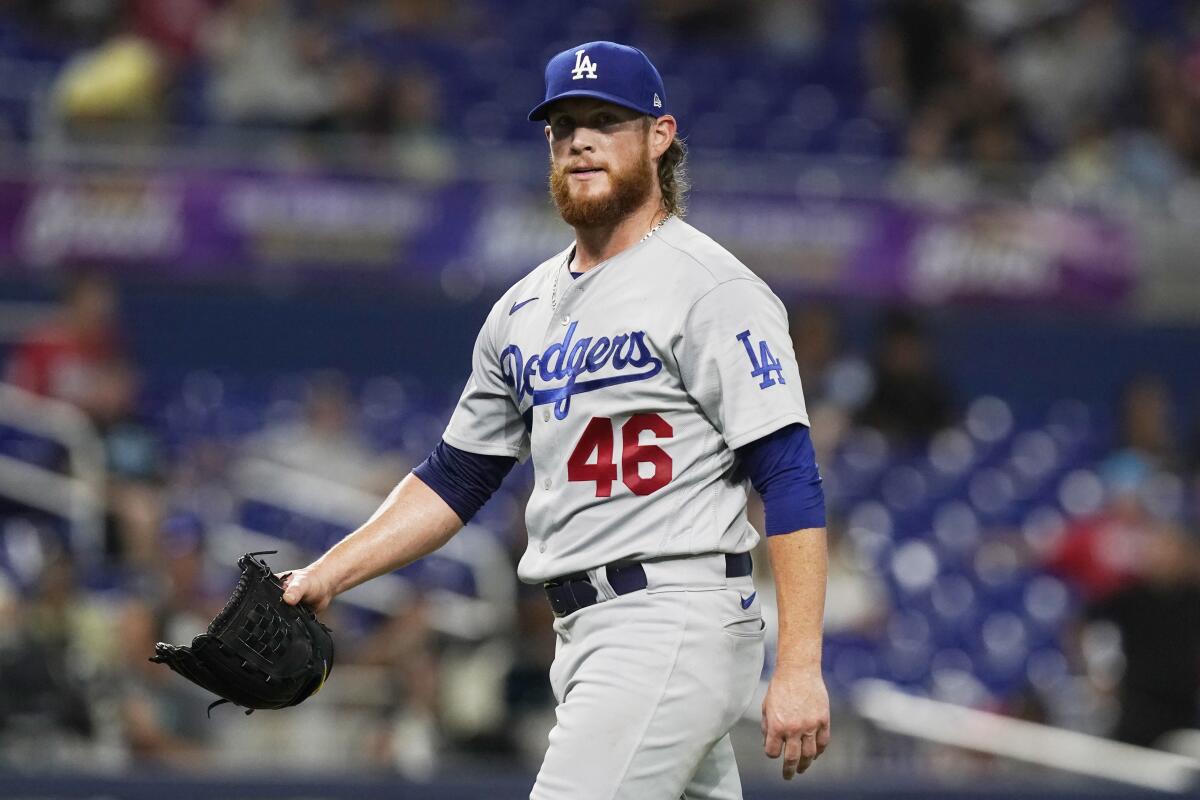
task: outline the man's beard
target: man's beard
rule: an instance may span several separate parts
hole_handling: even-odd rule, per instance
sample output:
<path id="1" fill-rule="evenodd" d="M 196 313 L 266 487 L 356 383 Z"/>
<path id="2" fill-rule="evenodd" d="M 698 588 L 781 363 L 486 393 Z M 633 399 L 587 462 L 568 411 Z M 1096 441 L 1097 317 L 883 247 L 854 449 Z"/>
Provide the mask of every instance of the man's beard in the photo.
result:
<path id="1" fill-rule="evenodd" d="M 551 165 L 550 178 L 551 195 L 560 214 L 566 223 L 577 228 L 594 228 L 611 226 L 623 219 L 642 205 L 653 189 L 654 182 L 653 163 L 649 158 L 649 146 L 643 149 L 643 157 L 639 159 L 627 170 L 606 172 L 612 188 L 602 196 L 583 199 L 572 196 L 570 189 L 570 174 L 566 165 Z"/>

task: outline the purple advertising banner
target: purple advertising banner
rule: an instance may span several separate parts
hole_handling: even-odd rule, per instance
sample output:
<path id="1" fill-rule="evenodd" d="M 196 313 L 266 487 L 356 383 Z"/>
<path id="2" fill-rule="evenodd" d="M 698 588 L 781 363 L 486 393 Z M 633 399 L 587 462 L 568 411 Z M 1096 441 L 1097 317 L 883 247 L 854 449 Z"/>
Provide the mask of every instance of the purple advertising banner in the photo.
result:
<path id="1" fill-rule="evenodd" d="M 0 180 L 0 273 L 36 272 L 79 263 L 182 279 L 255 279 L 274 274 L 329 275 L 352 278 L 439 282 L 450 295 L 471 296 L 490 286 L 505 286 L 571 241 L 570 232 L 554 213 L 543 189 L 458 182 L 433 186 L 380 180 L 226 172 L 123 172 L 54 173 Z M 1006 204 L 976 205 L 951 211 L 920 209 L 882 198 L 798 197 L 708 192 L 694 195 L 689 221 L 729 249 L 783 295 L 812 294 L 929 303 L 975 301 L 1063 305 L 1104 309 L 1119 307 L 1132 295 L 1137 277 L 1135 249 L 1125 226 L 1099 214 Z"/>

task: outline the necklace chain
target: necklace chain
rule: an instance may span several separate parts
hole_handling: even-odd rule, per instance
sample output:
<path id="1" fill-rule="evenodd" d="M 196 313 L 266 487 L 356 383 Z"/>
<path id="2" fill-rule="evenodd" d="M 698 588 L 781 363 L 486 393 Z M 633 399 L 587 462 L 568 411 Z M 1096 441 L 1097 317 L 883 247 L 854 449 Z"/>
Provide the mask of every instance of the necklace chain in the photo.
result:
<path id="1" fill-rule="evenodd" d="M 671 213 L 668 213 L 643 236 L 639 243 L 645 241 L 661 228 L 672 215 Z"/>
<path id="2" fill-rule="evenodd" d="M 562 271 L 561 267 L 560 269 L 556 270 L 552 290 L 552 314 L 557 312 L 559 278 Z M 639 244 L 644 242 L 656 233 L 674 214 L 668 213 L 658 222 L 639 240 Z"/>

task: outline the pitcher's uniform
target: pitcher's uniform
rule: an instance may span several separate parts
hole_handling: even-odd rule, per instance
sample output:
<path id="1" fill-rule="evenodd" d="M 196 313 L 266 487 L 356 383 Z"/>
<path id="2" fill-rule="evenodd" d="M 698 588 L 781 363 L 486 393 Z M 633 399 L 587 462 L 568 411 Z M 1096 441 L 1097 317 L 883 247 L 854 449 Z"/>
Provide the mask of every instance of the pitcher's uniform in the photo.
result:
<path id="1" fill-rule="evenodd" d="M 474 345 L 472 373 L 443 438 L 449 445 L 471 453 L 533 459 L 535 486 L 525 515 L 530 541 L 517 570 L 522 581 L 546 584 L 556 609 L 557 651 L 550 678 L 559 705 L 545 760 L 531 797 L 605 800 L 742 797 L 728 732 L 753 698 L 763 663 L 763 626 L 746 556 L 759 539 L 746 517 L 746 482 L 738 472 L 734 449 L 790 424 L 809 424 L 783 306 L 763 282 L 717 243 L 679 218 L 671 217 L 652 235 L 576 278 L 568 270 L 573 247 L 544 262 L 509 290 L 492 309 Z"/>

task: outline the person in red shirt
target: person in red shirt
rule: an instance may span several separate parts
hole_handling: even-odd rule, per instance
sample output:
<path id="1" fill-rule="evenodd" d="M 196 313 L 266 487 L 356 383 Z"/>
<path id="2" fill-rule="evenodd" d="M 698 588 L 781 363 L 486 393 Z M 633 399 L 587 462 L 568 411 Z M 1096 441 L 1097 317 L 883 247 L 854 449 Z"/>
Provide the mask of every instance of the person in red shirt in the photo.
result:
<path id="1" fill-rule="evenodd" d="M 105 277 L 92 273 L 81 273 L 72 278 L 65 291 L 60 310 L 50 319 L 33 329 L 15 346 L 6 369 L 6 380 L 30 392 L 67 401 L 91 414 L 97 398 L 98 375 L 106 365 L 124 359 L 124 348 L 120 340 L 117 323 L 117 295 L 112 283 Z"/>

